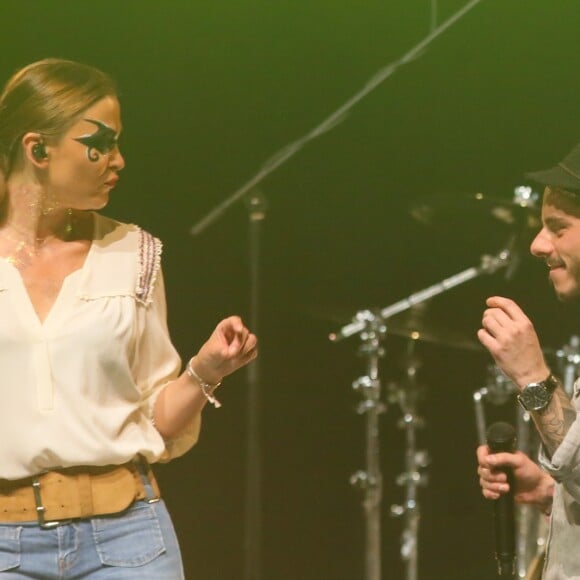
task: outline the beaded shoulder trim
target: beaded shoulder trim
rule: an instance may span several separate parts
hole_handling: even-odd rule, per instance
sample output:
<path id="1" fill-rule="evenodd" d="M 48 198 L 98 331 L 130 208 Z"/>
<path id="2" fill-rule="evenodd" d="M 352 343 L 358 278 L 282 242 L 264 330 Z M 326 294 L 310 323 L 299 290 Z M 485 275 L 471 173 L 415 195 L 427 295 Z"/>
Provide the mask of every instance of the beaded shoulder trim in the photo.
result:
<path id="1" fill-rule="evenodd" d="M 139 254 L 138 258 L 139 262 L 136 292 L 136 299 L 146 305 L 152 302 L 153 291 L 156 282 L 160 267 L 162 248 L 162 242 L 151 234 L 143 229 L 139 228 Z"/>

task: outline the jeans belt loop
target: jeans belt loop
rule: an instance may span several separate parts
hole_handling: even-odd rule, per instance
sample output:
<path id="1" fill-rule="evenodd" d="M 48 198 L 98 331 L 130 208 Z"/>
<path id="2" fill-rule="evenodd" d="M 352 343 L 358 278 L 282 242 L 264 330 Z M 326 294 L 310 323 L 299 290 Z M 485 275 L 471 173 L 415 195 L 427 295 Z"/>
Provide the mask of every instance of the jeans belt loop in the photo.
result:
<path id="1" fill-rule="evenodd" d="M 144 489 L 147 495 L 143 500 L 144 501 L 149 504 L 151 504 L 159 502 L 161 498 L 155 492 L 152 485 L 148 474 L 150 467 L 147 461 L 144 457 L 140 456 L 134 461 L 139 475 L 143 484 Z"/>

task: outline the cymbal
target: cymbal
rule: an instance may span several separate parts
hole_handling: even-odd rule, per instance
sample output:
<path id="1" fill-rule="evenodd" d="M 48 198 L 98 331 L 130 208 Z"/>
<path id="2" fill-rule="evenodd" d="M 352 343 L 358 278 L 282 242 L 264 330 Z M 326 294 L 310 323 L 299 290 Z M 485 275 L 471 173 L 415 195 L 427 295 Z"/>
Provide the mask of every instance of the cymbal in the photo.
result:
<path id="1" fill-rule="evenodd" d="M 386 336 L 393 335 L 411 340 L 427 343 L 443 347 L 484 353 L 488 353 L 476 336 L 477 328 L 473 332 L 472 337 L 462 331 L 457 330 L 442 326 L 436 326 L 431 323 L 427 324 L 423 322 L 414 321 L 411 319 L 406 320 L 394 318 L 385 320 L 385 325 L 387 329 Z M 545 356 L 557 359 L 562 350 L 550 347 L 546 347 L 541 349 Z"/>
<path id="2" fill-rule="evenodd" d="M 425 319 L 425 314 L 427 307 L 427 303 L 416 305 L 407 311 L 396 315 L 385 320 L 386 336 L 393 335 L 422 342 L 427 342 L 442 346 L 477 351 L 481 351 L 483 348 L 477 339 L 475 334 L 477 329 L 473 329 L 473 335 L 462 331 L 448 328 L 443 324 L 437 323 L 431 316 L 429 323 Z M 348 324 L 348 316 L 344 314 L 344 307 L 330 313 L 328 305 L 308 309 L 311 315 L 331 321 L 338 326 Z M 341 314 L 337 314 L 340 310 Z"/>
<path id="3" fill-rule="evenodd" d="M 411 215 L 418 221 L 425 224 L 447 227 L 451 224 L 456 224 L 459 219 L 471 227 L 478 217 L 482 219 L 489 218 L 511 228 L 538 230 L 541 226 L 540 211 L 536 201 L 516 198 L 506 199 L 488 196 L 482 193 L 471 193 L 454 195 L 445 194 L 431 196 L 420 201 L 411 208 Z"/>
<path id="4" fill-rule="evenodd" d="M 389 334 L 413 340 L 425 342 L 441 346 L 466 350 L 477 351 L 481 351 L 484 349 L 475 337 L 475 330 L 472 337 L 471 337 L 460 331 L 437 325 L 428 324 L 423 321 L 415 320 L 411 318 L 403 319 L 398 319 L 394 317 L 385 321 L 387 329 L 387 337 Z"/>
<path id="5" fill-rule="evenodd" d="M 439 346 L 487 354 L 487 351 L 479 341 L 476 334 L 479 327 L 477 320 L 469 330 L 465 329 L 451 328 L 448 323 L 441 322 L 441 316 L 435 317 L 429 312 L 428 303 L 421 303 L 414 306 L 410 309 L 385 320 L 386 334 L 387 339 L 391 335 L 415 341 L 428 343 Z M 330 321 L 338 327 L 350 323 L 343 307 L 330 314 L 328 305 L 319 307 L 307 309 L 310 315 L 316 318 Z M 550 346 L 541 348 L 544 355 L 550 359 L 557 360 L 562 354 L 563 349 L 557 349 Z M 341 314 L 337 314 L 340 310 Z"/>

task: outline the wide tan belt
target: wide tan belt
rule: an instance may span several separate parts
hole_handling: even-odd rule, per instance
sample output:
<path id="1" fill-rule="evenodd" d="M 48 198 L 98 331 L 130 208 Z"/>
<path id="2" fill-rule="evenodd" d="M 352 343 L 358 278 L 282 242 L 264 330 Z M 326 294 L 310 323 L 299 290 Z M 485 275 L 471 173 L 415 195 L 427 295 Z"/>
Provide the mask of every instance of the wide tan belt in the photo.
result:
<path id="1" fill-rule="evenodd" d="M 117 466 L 63 468 L 43 473 L 36 476 L 18 480 L 0 480 L 0 522 L 20 522 L 37 520 L 42 527 L 52 527 L 66 520 L 118 513 L 130 506 L 135 500 L 146 499 L 151 502 L 158 501 L 160 497 L 160 490 L 152 470 L 145 460 L 140 459 Z M 144 479 L 150 484 L 152 492 L 147 490 Z"/>

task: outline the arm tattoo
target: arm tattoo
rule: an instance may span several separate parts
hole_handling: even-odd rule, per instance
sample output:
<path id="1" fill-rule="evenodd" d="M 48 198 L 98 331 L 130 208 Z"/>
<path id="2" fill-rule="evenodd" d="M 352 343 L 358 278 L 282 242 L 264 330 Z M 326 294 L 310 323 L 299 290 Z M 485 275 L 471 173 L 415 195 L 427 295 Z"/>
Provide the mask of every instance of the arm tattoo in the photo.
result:
<path id="1" fill-rule="evenodd" d="M 532 417 L 538 429 L 541 438 L 550 457 L 553 455 L 563 440 L 570 427 L 576 419 L 576 412 L 568 396 L 560 385 L 555 391 L 551 401 L 545 410 L 541 412 L 533 412 Z"/>

